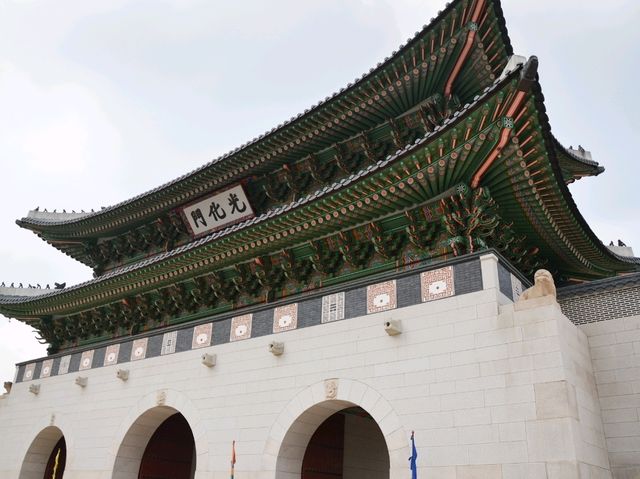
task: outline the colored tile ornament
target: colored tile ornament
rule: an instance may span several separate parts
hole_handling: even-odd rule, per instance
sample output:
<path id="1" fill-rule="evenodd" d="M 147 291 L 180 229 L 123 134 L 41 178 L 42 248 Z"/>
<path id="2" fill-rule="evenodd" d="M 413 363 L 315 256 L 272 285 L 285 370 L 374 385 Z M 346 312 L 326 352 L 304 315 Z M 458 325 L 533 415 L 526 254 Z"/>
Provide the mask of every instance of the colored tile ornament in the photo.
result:
<path id="1" fill-rule="evenodd" d="M 69 369 L 71 357 L 72 356 L 68 355 L 62 357 L 58 368 L 58 375 L 60 375 L 67 374 Z"/>
<path id="2" fill-rule="evenodd" d="M 251 338 L 252 320 L 252 314 L 247 314 L 237 317 L 233 317 L 231 323 L 230 337 L 230 341 L 236 341 Z"/>
<path id="3" fill-rule="evenodd" d="M 344 291 L 339 293 L 323 296 L 322 301 L 322 311 L 321 322 L 326 323 L 344 319 L 345 307 L 345 295 Z"/>
<path id="4" fill-rule="evenodd" d="M 274 333 L 296 329 L 297 327 L 297 317 L 298 307 L 296 302 L 285 306 L 276 307 L 274 311 L 273 331 Z"/>
<path id="5" fill-rule="evenodd" d="M 26 366 L 23 376 L 23 380 L 25 381 L 32 380 L 34 375 L 35 367 L 35 363 L 31 363 Z"/>
<path id="6" fill-rule="evenodd" d="M 53 364 L 53 359 L 51 359 L 43 361 L 41 370 L 40 374 L 40 378 L 45 378 L 50 376 L 52 372 Z"/>
<path id="7" fill-rule="evenodd" d="M 163 334 L 163 339 L 162 344 L 161 355 L 171 354 L 175 352 L 176 348 L 177 336 L 177 331 L 172 331 Z"/>
<path id="8" fill-rule="evenodd" d="M 210 346 L 212 338 L 212 323 L 209 323 L 200 325 L 194 327 L 192 342 L 192 349 L 195 349 Z"/>
<path id="9" fill-rule="evenodd" d="M 380 312 L 397 308 L 396 280 L 392 280 L 368 286 L 367 289 L 367 312 L 368 314 Z"/>
<path id="10" fill-rule="evenodd" d="M 522 283 L 515 275 L 511 274 L 512 297 L 514 302 L 516 302 L 520 297 L 523 291 L 523 287 Z"/>
<path id="11" fill-rule="evenodd" d="M 146 358 L 146 352 L 147 348 L 148 338 L 142 338 L 133 341 L 131 355 L 131 361 L 140 360 Z"/>
<path id="12" fill-rule="evenodd" d="M 103 365 L 106 366 L 113 365 L 117 364 L 120 346 L 120 344 L 115 344 L 107 347 L 105 353 L 104 361 Z"/>
<path id="13" fill-rule="evenodd" d="M 453 268 L 450 266 L 449 266 L 438 269 L 424 272 L 420 274 L 421 286 L 421 291 L 422 301 L 426 302 L 444 298 L 454 295 L 455 291 L 454 286 Z"/>
<path id="14" fill-rule="evenodd" d="M 88 351 L 84 351 L 81 356 L 79 368 L 79 370 L 84 370 L 89 369 L 91 368 L 94 354 L 94 350 L 90 350 Z"/>

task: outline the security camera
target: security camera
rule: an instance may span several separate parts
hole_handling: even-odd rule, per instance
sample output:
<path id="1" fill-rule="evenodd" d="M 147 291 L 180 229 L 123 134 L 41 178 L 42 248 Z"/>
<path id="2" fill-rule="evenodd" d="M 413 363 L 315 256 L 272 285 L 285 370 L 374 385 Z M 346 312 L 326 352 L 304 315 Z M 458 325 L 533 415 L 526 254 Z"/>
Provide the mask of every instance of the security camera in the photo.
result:
<path id="1" fill-rule="evenodd" d="M 398 335 L 402 333 L 402 327 L 401 322 L 402 321 L 398 320 L 389 319 L 384 321 L 384 327 L 385 331 L 388 335 L 393 336 Z"/>
<path id="2" fill-rule="evenodd" d="M 116 377 L 121 380 L 123 381 L 127 381 L 129 377 L 129 370 L 125 369 L 118 369 L 116 372 Z"/>
<path id="3" fill-rule="evenodd" d="M 216 365 L 216 355 L 214 354 L 205 353 L 201 355 L 201 360 L 202 364 L 210 368 Z"/>
<path id="4" fill-rule="evenodd" d="M 35 395 L 38 395 L 40 391 L 40 384 L 33 384 L 29 386 L 29 392 L 30 392 Z"/>
<path id="5" fill-rule="evenodd" d="M 89 378 L 80 376 L 75 379 L 75 384 L 83 388 L 87 386 L 88 380 L 88 379 Z"/>
<path id="6" fill-rule="evenodd" d="M 281 342 L 271 341 L 268 346 L 269 352 L 276 356 L 282 355 L 284 351 L 284 343 Z"/>

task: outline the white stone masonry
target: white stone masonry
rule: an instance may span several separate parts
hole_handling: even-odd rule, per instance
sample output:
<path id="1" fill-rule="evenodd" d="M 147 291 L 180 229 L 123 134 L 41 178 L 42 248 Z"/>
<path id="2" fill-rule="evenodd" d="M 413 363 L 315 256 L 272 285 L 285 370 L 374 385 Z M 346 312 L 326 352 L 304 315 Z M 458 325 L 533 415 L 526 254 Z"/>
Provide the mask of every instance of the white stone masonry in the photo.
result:
<path id="1" fill-rule="evenodd" d="M 128 381 L 116 378 L 117 365 L 82 371 L 88 382 L 84 389 L 74 384 L 76 373 L 16 384 L 10 394 L 0 401 L 0 436 L 5 440 L 0 452 L 0 479 L 17 479 L 30 446 L 40 432 L 53 425 L 66 436 L 68 454 L 65 479 L 135 478 L 144 446 L 159 423 L 173 411 L 180 411 L 191 426 L 196 443 L 197 479 L 227 479 L 231 444 L 236 439 L 236 479 L 295 478 L 308 440 L 318 425 L 336 410 L 358 405 L 371 414 L 383 434 L 389 453 L 391 479 L 409 478 L 410 434 L 415 429 L 420 479 L 591 479 L 610 478 L 608 446 L 614 468 L 638 465 L 638 413 L 637 368 L 638 348 L 631 336 L 640 329 L 625 329 L 631 321 L 617 323 L 620 331 L 578 330 L 561 312 L 554 300 L 513 305 L 498 290 L 496 256 L 488 255 L 482 259 L 483 291 L 272 335 L 128 363 Z M 391 336 L 385 332 L 384 321 L 401 320 L 402 334 Z M 285 343 L 283 355 L 270 355 L 267 344 L 275 340 Z M 598 399 L 586 331 L 589 335 L 602 400 Z M 206 367 L 201 362 L 202 353 L 216 354 L 216 366 Z M 38 396 L 28 392 L 31 383 L 41 384 Z M 347 454 L 355 456 L 351 437 Z M 606 417 L 604 430 L 601 417 L 601 405 Z M 621 350 L 605 352 L 608 346 Z"/>

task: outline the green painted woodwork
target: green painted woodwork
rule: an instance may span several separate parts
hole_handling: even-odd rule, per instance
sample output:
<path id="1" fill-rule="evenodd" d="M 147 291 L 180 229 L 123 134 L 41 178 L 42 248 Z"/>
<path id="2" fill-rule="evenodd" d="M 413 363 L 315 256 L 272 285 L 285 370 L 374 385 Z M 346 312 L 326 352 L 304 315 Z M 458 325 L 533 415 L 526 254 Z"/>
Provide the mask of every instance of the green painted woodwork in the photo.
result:
<path id="1" fill-rule="evenodd" d="M 325 286 L 346 282 L 383 271 L 403 269 L 425 260 L 433 262 L 487 248 L 488 243 L 501 243 L 504 253 L 513 257 L 514 245 L 509 241 L 499 241 L 506 236 L 514 237 L 509 227 L 500 218 L 487 188 L 480 188 L 473 191 L 461 183 L 441 195 L 399 215 L 340 232 L 320 240 L 313 240 L 292 249 L 258 257 L 250 261 L 170 285 L 158 290 L 130 296 L 94 309 L 63 317 L 41 319 L 32 323 L 52 349 L 67 348 L 101 340 L 106 336 L 123 336 L 164 326 L 173 322 L 229 310 L 239 307 L 276 299 Z M 410 232 L 426 228 L 431 232 L 417 243 L 409 239 Z M 390 224 L 396 225 L 394 231 L 384 230 Z M 513 261 L 523 267 L 526 263 Z"/>

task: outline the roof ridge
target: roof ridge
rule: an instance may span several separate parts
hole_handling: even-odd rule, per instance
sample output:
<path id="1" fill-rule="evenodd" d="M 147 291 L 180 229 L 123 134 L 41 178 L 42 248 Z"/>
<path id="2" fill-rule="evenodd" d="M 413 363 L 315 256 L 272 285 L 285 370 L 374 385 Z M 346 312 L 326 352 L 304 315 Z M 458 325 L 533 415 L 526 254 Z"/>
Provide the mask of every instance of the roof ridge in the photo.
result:
<path id="1" fill-rule="evenodd" d="M 640 285 L 640 272 L 630 273 L 613 277 L 605 278 L 584 283 L 566 286 L 558 288 L 558 295 L 559 299 L 567 299 L 574 296 L 582 296 L 599 292 L 605 290 L 617 289 L 619 287 L 625 287 L 629 286 Z"/>
<path id="2" fill-rule="evenodd" d="M 558 147 L 565 153 L 573 159 L 586 165 L 599 167 L 605 169 L 597 161 L 583 157 L 575 153 L 573 149 L 565 147 L 552 133 L 553 140 Z"/>

